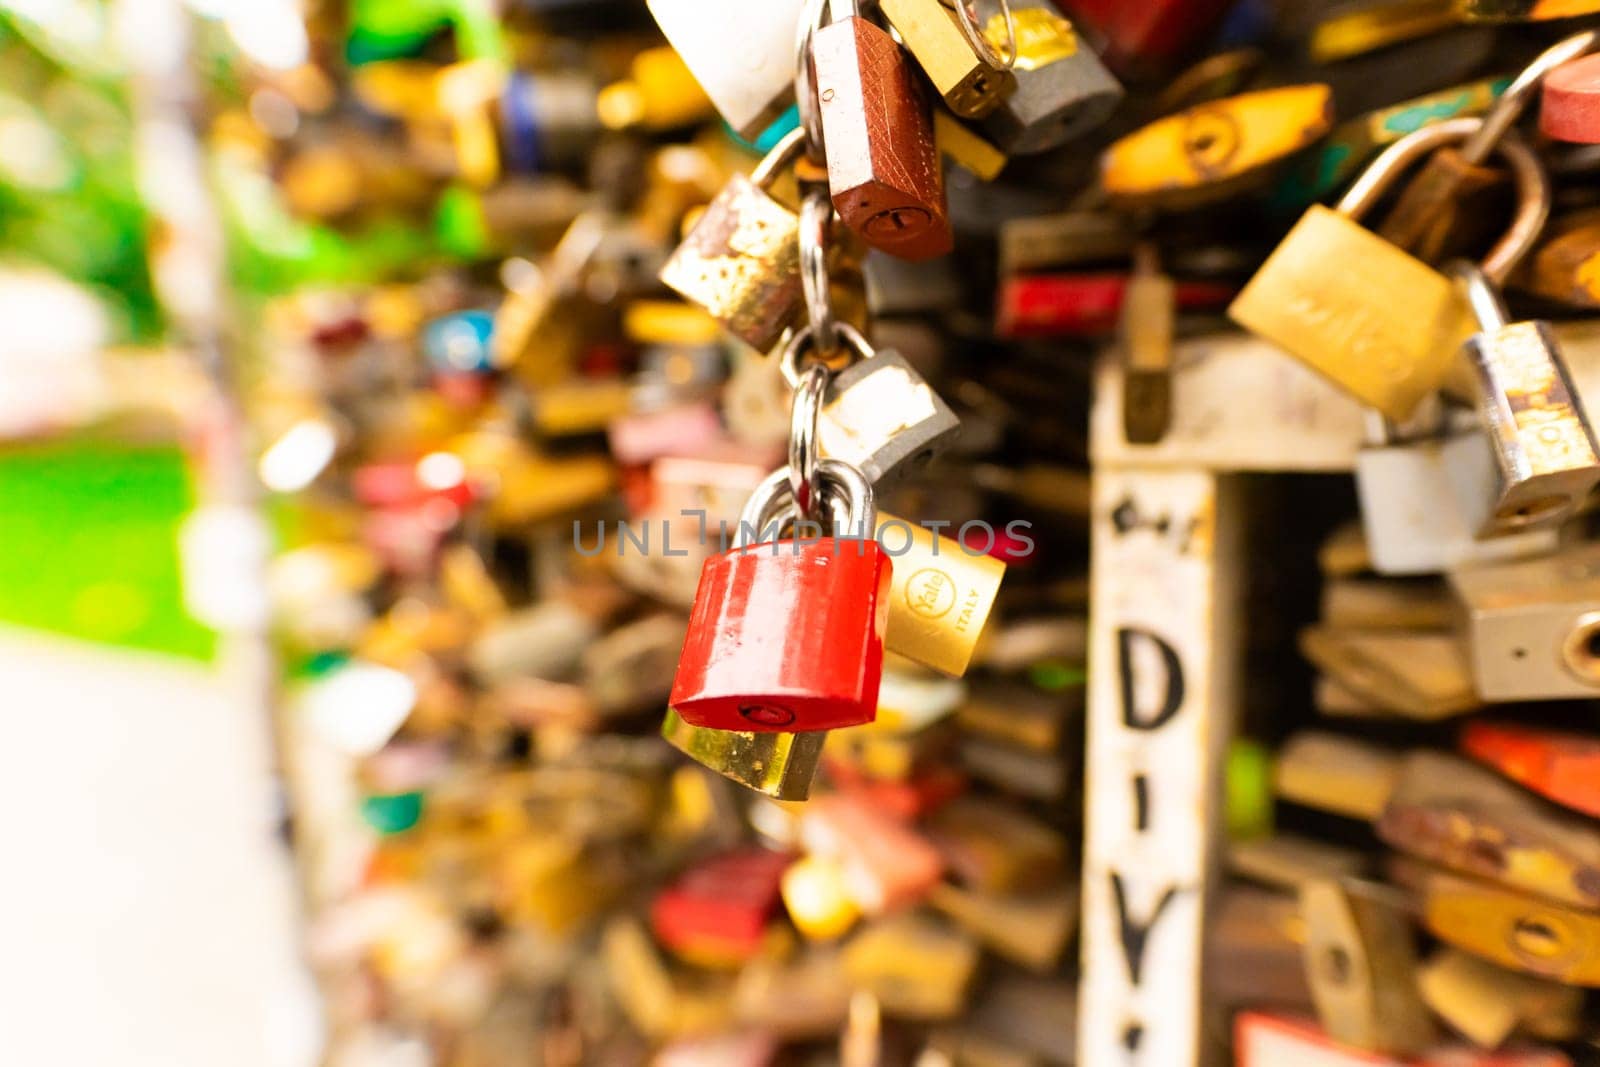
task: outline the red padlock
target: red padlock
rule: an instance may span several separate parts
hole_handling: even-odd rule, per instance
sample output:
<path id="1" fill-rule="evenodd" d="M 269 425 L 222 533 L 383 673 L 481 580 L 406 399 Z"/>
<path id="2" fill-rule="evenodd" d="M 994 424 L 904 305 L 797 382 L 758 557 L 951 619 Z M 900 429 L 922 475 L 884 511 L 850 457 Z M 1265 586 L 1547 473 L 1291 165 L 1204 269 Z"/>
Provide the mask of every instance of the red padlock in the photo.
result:
<path id="1" fill-rule="evenodd" d="M 791 504 L 789 468 L 779 468 L 760 485 L 742 514 L 736 547 L 705 562 L 670 697 L 671 707 L 689 725 L 728 731 L 795 732 L 827 730 L 872 722 L 876 715 L 889 601 L 891 560 L 871 534 L 875 519 L 872 487 L 859 470 L 836 460 L 819 461 L 825 500 L 836 513 L 843 504 L 846 536 L 783 539 L 752 545 Z"/>
<path id="2" fill-rule="evenodd" d="M 1600 818 L 1600 737 L 1510 723 L 1475 722 L 1466 727 L 1459 745 L 1465 754 L 1491 767 L 1521 785 L 1557 803 Z"/>
<path id="3" fill-rule="evenodd" d="M 782 875 L 793 860 L 791 855 L 760 848 L 746 848 L 716 856 L 690 869 L 656 896 L 651 906 L 651 923 L 658 940 L 685 959 L 710 965 L 735 965 L 760 953 L 767 922 L 778 905 Z"/>
<path id="4" fill-rule="evenodd" d="M 1589 144 L 1600 143 L 1600 55 L 1587 55 L 1563 64 L 1546 75 L 1541 86 L 1540 132 L 1556 140 Z"/>

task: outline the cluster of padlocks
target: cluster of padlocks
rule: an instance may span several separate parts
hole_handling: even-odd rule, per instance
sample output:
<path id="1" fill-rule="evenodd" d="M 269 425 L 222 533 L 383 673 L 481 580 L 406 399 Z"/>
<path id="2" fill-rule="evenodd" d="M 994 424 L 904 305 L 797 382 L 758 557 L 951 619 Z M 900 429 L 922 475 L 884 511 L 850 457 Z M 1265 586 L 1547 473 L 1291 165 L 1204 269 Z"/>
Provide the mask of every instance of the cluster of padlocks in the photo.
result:
<path id="1" fill-rule="evenodd" d="M 469 3 L 313 4 L 308 63 L 210 121 L 245 271 L 267 286 L 244 390 L 283 547 L 269 573 L 275 632 L 287 673 L 280 744 L 336 1065 L 973 1065 L 1581 1065 L 1600 1056 L 1600 760 L 1600 561 L 1589 500 L 1600 470 L 1587 399 L 1599 406 L 1600 4 L 1583 0 L 683 0 Z"/>

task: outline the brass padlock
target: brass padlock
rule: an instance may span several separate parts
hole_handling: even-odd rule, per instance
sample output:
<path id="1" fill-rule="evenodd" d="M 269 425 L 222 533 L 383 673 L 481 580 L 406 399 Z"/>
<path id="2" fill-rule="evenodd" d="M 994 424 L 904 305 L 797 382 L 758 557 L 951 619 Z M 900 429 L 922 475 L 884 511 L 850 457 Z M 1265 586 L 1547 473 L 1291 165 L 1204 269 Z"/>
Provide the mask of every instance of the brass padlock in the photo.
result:
<path id="1" fill-rule="evenodd" d="M 1066 885 L 1043 891 L 1024 894 L 1004 894 L 958 887 L 946 883 L 935 887 L 929 899 L 931 904 L 1001 957 L 1033 971 L 1047 973 L 1057 965 L 1077 925 L 1078 895 L 1075 887 Z"/>
<path id="2" fill-rule="evenodd" d="M 1459 344 L 1474 332 L 1466 306 L 1446 277 L 1357 224 L 1406 166 L 1438 146 L 1468 137 L 1482 126 L 1482 119 L 1464 118 L 1425 127 L 1389 146 L 1331 210 L 1316 204 L 1308 210 L 1227 311 L 1236 322 L 1272 342 L 1394 422 L 1406 421 L 1423 398 L 1442 386 L 1455 368 Z M 1516 222 L 1483 262 L 1491 278 L 1503 278 L 1532 244 L 1549 209 L 1549 182 L 1536 156 L 1519 140 L 1507 137 L 1496 146 L 1512 164 L 1518 181 L 1519 207 Z"/>
<path id="3" fill-rule="evenodd" d="M 976 554 L 959 542 L 927 528 L 880 511 L 876 536 L 894 562 L 890 591 L 891 600 L 885 640 L 886 649 L 953 677 L 965 675 L 997 596 L 1006 564 L 986 554 Z"/>
<path id="4" fill-rule="evenodd" d="M 1511 323 L 1497 293 L 1482 269 L 1459 263 L 1451 271 L 1465 283 L 1468 301 L 1480 328 L 1464 345 L 1482 390 L 1482 411 L 1499 470 L 1499 492 L 1482 512 L 1469 517 L 1482 537 L 1559 523 L 1580 508 L 1600 479 L 1600 459 L 1591 425 L 1571 381 L 1560 348 L 1548 323 L 1533 321 Z"/>
<path id="5" fill-rule="evenodd" d="M 774 179 L 797 157 L 804 144 L 804 131 L 798 128 L 784 137 L 750 176 L 734 175 L 709 205 L 663 267 L 660 280 L 709 313 L 729 331 L 753 347 L 764 351 L 771 348 L 798 314 L 802 298 L 798 246 L 798 216 L 767 193 Z"/>
<path id="6" fill-rule="evenodd" d="M 1456 636 L 1450 632 L 1342 630 L 1324 626 L 1313 626 L 1301 631 L 1299 643 L 1303 656 L 1351 692 L 1394 714 L 1422 721 L 1436 721 L 1474 710 L 1483 704 L 1473 685 L 1466 650 Z"/>
<path id="7" fill-rule="evenodd" d="M 899 35 L 949 109 L 962 118 L 979 119 L 989 114 L 1016 89 L 1017 81 L 1012 71 L 993 62 L 990 56 L 976 51 L 957 21 L 960 16 L 941 0 L 880 0 L 880 7 L 887 21 Z M 989 52 L 988 42 L 980 41 Z"/>
<path id="8" fill-rule="evenodd" d="M 1514 972 L 1453 948 L 1445 947 L 1436 952 L 1417 973 L 1417 988 L 1429 1009 L 1482 1048 L 1498 1049 L 1520 1028 L 1543 1040 L 1570 1041 L 1580 1032 L 1584 990 Z"/>
<path id="9" fill-rule="evenodd" d="M 949 1019 L 960 1014 L 979 961 L 980 949 L 972 937 L 924 915 L 904 914 L 880 920 L 857 935 L 844 949 L 843 962 L 846 976 L 853 985 L 871 991 L 889 1014 L 917 1020 Z"/>
<path id="10" fill-rule="evenodd" d="M 1403 896 L 1386 886 L 1353 880 L 1318 878 L 1299 886 L 1299 904 L 1306 931 L 1305 962 L 1308 980 L 1323 1028 L 1335 1039 L 1368 1051 L 1406 1054 L 1420 1052 L 1435 1036 L 1434 1027 L 1413 980 L 1417 960 L 1411 925 L 1393 897 Z"/>
<path id="11" fill-rule="evenodd" d="M 669 707 L 664 720 L 661 734 L 669 743 L 695 760 L 730 779 L 778 800 L 795 801 L 807 799 L 818 767 L 827 735 L 825 731 L 794 733 L 725 731 L 693 726 L 685 722 Z"/>
<path id="12" fill-rule="evenodd" d="M 1122 420 L 1125 439 L 1132 444 L 1158 444 L 1166 434 L 1172 419 L 1172 365 L 1177 306 L 1174 280 L 1161 272 L 1154 248 L 1147 243 L 1135 250 L 1134 271 L 1128 282 L 1119 322 L 1119 338 L 1124 363 Z"/>
<path id="13" fill-rule="evenodd" d="M 1316 731 L 1303 731 L 1292 736 L 1285 744 L 1274 766 L 1274 791 L 1281 799 L 1356 819 L 1371 820 L 1378 818 L 1393 791 L 1400 769 L 1399 757 L 1388 749 L 1350 737 Z"/>
<path id="14" fill-rule="evenodd" d="M 1600 987 L 1600 915 L 1516 892 L 1488 883 L 1460 876 L 1415 861 L 1400 859 L 1389 864 L 1391 878 L 1418 895 L 1423 926 L 1438 939 L 1508 968 L 1577 986 Z"/>
<path id="15" fill-rule="evenodd" d="M 886 32 L 853 12 L 854 4 L 846 0 L 848 14 L 813 32 L 811 53 L 816 99 L 826 151 L 830 194 L 839 217 L 870 246 L 907 259 L 926 259 L 945 254 L 953 247 L 942 173 L 928 102 L 905 54 Z"/>
<path id="16" fill-rule="evenodd" d="M 1001 150 L 1011 156 L 1043 152 L 1081 136 L 1108 119 L 1123 97 L 1122 87 L 1067 21 L 1048 0 L 1014 0 L 1008 8 L 992 16 L 984 26 L 984 36 L 994 49 L 1014 54 L 1015 89 L 983 123 L 983 128 Z"/>
<path id="17" fill-rule="evenodd" d="M 1328 131 L 1332 117 L 1331 89 L 1324 84 L 1307 84 L 1256 91 L 1198 104 L 1134 131 L 1106 148 L 1101 164 L 1101 183 L 1112 202 L 1135 206 L 1191 207 L 1231 195 Z"/>

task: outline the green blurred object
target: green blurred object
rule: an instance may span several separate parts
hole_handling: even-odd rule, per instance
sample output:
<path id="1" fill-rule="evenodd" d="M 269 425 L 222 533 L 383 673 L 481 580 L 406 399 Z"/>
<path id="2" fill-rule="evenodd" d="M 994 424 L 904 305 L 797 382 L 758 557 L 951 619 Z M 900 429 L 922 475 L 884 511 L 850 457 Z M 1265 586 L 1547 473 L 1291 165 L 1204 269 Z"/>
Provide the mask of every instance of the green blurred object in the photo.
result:
<path id="1" fill-rule="evenodd" d="M 375 794 L 364 797 L 361 803 L 362 818 L 375 830 L 386 835 L 401 833 L 413 828 L 421 817 L 423 806 L 423 795 L 419 790 L 396 794 Z"/>
<path id="2" fill-rule="evenodd" d="M 1087 676 L 1085 670 L 1080 666 L 1056 660 L 1044 660 L 1029 667 L 1029 678 L 1033 685 L 1041 689 L 1054 692 L 1081 685 L 1086 681 Z"/>
<path id="3" fill-rule="evenodd" d="M 454 33 L 457 53 L 461 59 L 506 58 L 507 49 L 496 12 L 489 0 L 352 0 L 349 13 L 349 35 L 346 46 L 346 60 L 353 65 L 418 55 L 437 33 L 448 26 Z"/>
<path id="4" fill-rule="evenodd" d="M 19 446 L 1 450 L 0 454 L 0 621 L 63 634 L 105 644 L 210 660 L 216 648 L 215 634 L 188 615 L 182 601 L 177 528 L 194 506 L 193 484 L 183 455 L 175 445 L 137 446 L 105 441 L 72 440 Z"/>
<path id="5" fill-rule="evenodd" d="M 0 66 L 6 73 L 0 100 L 0 121 L 18 143 L 32 146 L 0 159 L 0 258 L 44 265 L 94 289 L 119 318 L 119 337 L 142 343 L 160 338 L 162 323 L 147 262 L 148 217 L 137 186 L 133 144 L 133 120 L 124 86 L 108 48 L 92 34 L 73 42 L 19 16 L 0 12 Z M 92 25 L 95 10 L 91 4 L 81 9 Z"/>
<path id="6" fill-rule="evenodd" d="M 1227 834 L 1233 840 L 1250 840 L 1265 837 L 1272 833 L 1274 823 L 1271 754 L 1267 747 L 1255 741 L 1240 738 L 1230 743 L 1225 765 L 1224 815 Z"/>

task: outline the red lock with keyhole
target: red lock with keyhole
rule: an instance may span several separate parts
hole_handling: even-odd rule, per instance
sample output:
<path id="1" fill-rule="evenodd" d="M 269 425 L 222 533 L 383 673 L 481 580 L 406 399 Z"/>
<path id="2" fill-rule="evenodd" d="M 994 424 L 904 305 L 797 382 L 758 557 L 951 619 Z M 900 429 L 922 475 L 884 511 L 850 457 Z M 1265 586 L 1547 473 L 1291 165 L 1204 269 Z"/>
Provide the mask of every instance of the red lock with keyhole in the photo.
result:
<path id="1" fill-rule="evenodd" d="M 787 467 L 764 480 L 743 512 L 736 547 L 705 562 L 669 700 L 683 721 L 695 726 L 732 731 L 797 732 L 833 729 L 871 722 L 876 715 L 891 578 L 891 560 L 870 534 L 875 517 L 872 489 L 862 473 L 844 463 L 822 460 L 823 497 L 835 522 L 843 515 L 843 530 L 867 534 L 751 543 L 792 510 Z"/>

